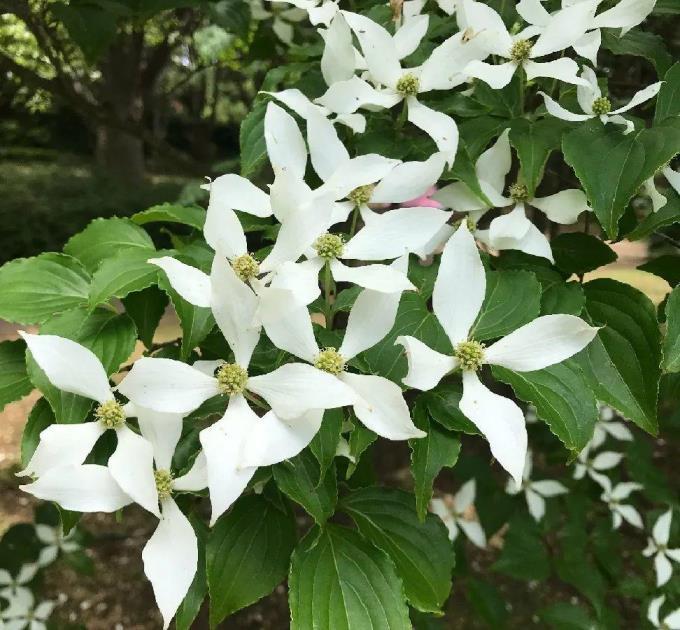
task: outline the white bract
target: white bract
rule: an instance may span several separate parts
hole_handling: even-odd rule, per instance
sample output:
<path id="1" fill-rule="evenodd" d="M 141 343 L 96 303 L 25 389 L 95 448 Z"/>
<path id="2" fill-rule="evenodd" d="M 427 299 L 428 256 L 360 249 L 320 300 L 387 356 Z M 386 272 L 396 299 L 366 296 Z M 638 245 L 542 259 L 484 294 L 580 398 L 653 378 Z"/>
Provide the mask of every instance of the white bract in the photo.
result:
<path id="1" fill-rule="evenodd" d="M 593 456 L 591 452 L 594 448 L 591 441 L 579 454 L 574 469 L 573 478 L 578 480 L 585 478 L 586 474 L 604 488 L 608 481 L 607 477 L 601 473 L 617 466 L 623 458 L 623 454 L 611 451 L 603 451 Z"/>
<path id="2" fill-rule="evenodd" d="M 474 226 L 490 209 L 513 206 L 511 211 L 492 220 L 488 229 L 474 229 L 476 238 L 495 250 L 516 249 L 532 255 L 543 257 L 554 261 L 549 240 L 526 216 L 525 203 L 539 209 L 552 221 L 561 224 L 574 224 L 582 212 L 591 210 L 584 192 L 578 189 L 566 189 L 546 197 L 532 197 L 524 184 L 519 181 L 507 187 L 507 197 L 505 180 L 512 167 L 512 157 L 509 139 L 509 129 L 506 129 L 490 147 L 480 155 L 475 164 L 475 169 L 481 189 L 487 200 L 481 200 L 464 182 L 455 182 L 445 186 L 433 195 L 433 199 L 458 212 L 466 212 Z"/>
<path id="3" fill-rule="evenodd" d="M 543 517 L 545 513 L 545 499 L 567 493 L 568 489 L 558 481 L 552 480 L 531 481 L 532 463 L 532 455 L 531 451 L 527 451 L 525 467 L 523 472 L 521 484 L 518 485 L 513 479 L 508 479 L 506 487 L 506 492 L 512 495 L 524 493 L 528 508 L 531 515 L 536 521 L 540 521 Z"/>
<path id="4" fill-rule="evenodd" d="M 338 3 L 331 0 L 271 0 L 274 2 L 280 2 L 290 4 L 299 9 L 305 11 L 308 15 L 311 24 L 316 25 L 320 24 L 327 25 L 338 11 Z"/>
<path id="5" fill-rule="evenodd" d="M 499 14 L 489 6 L 474 0 L 461 0 L 457 14 L 460 27 L 465 29 L 474 36 L 483 34 L 482 40 L 489 53 L 508 60 L 504 64 L 494 65 L 478 60 L 471 60 L 464 69 L 465 74 L 481 79 L 494 89 L 500 89 L 509 84 L 518 68 L 523 69 L 529 81 L 539 77 L 547 77 L 577 85 L 585 82 L 577 76 L 578 66 L 573 59 L 562 57 L 554 61 L 538 62 L 534 60 L 563 50 L 573 45 L 584 35 L 591 24 L 598 0 L 588 0 L 563 9 L 550 16 L 536 42 L 530 40 L 540 30 L 531 26 L 515 35 L 511 35 Z"/>
<path id="6" fill-rule="evenodd" d="M 589 450 L 597 450 L 604 442 L 608 436 L 620 441 L 633 441 L 633 435 L 624 422 L 620 421 L 616 419 L 615 411 L 610 407 L 602 404 L 599 408 L 599 418 L 595 425 L 593 435 L 588 445 Z"/>
<path id="7" fill-rule="evenodd" d="M 641 188 L 641 193 L 650 197 L 652 204 L 653 212 L 657 212 L 667 204 L 667 198 L 659 192 L 656 186 L 654 175 L 644 182 Z M 660 172 L 664 177 L 670 186 L 674 189 L 676 193 L 680 194 L 680 173 L 674 170 L 669 164 L 662 168 Z"/>
<path id="8" fill-rule="evenodd" d="M 577 86 L 577 100 L 584 113 L 580 114 L 571 112 L 563 107 L 544 92 L 537 92 L 543 96 L 547 111 L 553 116 L 571 122 L 580 122 L 598 117 L 603 124 L 614 123 L 626 127 L 624 134 L 631 133 L 634 129 L 634 124 L 623 117 L 621 114 L 653 98 L 658 94 L 663 82 L 657 82 L 635 93 L 628 104 L 613 110 L 611 100 L 607 97 L 603 96 L 596 76 L 592 69 L 584 66 L 581 75 L 585 83 Z"/>
<path id="9" fill-rule="evenodd" d="M 26 587 L 34 578 L 39 568 L 38 564 L 34 563 L 29 563 L 21 566 L 16 576 L 11 574 L 7 569 L 0 569 L 0 597 L 7 599 L 11 599 L 20 591 L 31 591 Z"/>
<path id="10" fill-rule="evenodd" d="M 446 355 L 433 350 L 415 337 L 399 336 L 396 342 L 404 346 L 408 358 L 409 370 L 403 381 L 408 386 L 422 390 L 433 389 L 445 375 L 458 370 L 462 372 L 463 394 L 459 404 L 460 409 L 477 427 L 489 442 L 491 452 L 505 470 L 520 484 L 527 450 L 527 435 L 523 412 L 515 402 L 491 391 L 480 380 L 478 373 L 483 364 L 496 365 L 519 372 L 538 370 L 562 361 L 579 352 L 595 337 L 597 330 L 578 317 L 567 315 L 551 315 L 539 317 L 487 347 L 474 338 L 475 324 L 484 300 L 486 287 L 485 271 L 474 239 L 464 221 L 447 243 L 443 252 L 432 298 L 433 310 L 453 346 L 453 355 Z"/>
<path id="11" fill-rule="evenodd" d="M 646 557 L 654 557 L 654 564 L 656 576 L 656 585 L 659 587 L 667 583 L 671 578 L 673 571 L 672 561 L 680 563 L 680 548 L 673 549 L 668 547 L 673 512 L 672 508 L 662 514 L 657 520 L 652 530 L 652 535 L 648 540 L 648 544 L 642 553 Z"/>
<path id="12" fill-rule="evenodd" d="M 614 485 L 608 477 L 601 476 L 602 484 L 604 491 L 601 496 L 602 501 L 606 503 L 610 510 L 612 515 L 612 524 L 614 529 L 618 529 L 624 520 L 633 526 L 639 529 L 643 529 L 643 522 L 639 513 L 635 507 L 630 504 L 624 502 L 629 497 L 632 492 L 644 489 L 641 484 L 633 482 L 621 482 Z"/>
<path id="13" fill-rule="evenodd" d="M 647 618 L 654 627 L 660 630 L 680 630 L 680 608 L 677 609 L 664 617 L 662 621 L 660 619 L 660 610 L 665 601 L 666 597 L 662 595 L 652 600 L 648 608 Z"/>
<path id="14" fill-rule="evenodd" d="M 18 592 L 13 596 L 9 598 L 9 603 L 8 607 L 0 611 L 0 629 L 5 630 L 47 630 L 47 622 L 56 604 L 51 601 L 43 601 L 36 605 L 34 595 L 28 590 L 23 590 Z"/>
<path id="15" fill-rule="evenodd" d="M 152 459 L 143 463 L 147 468 L 144 476 L 136 480 L 137 485 L 128 496 L 106 467 L 92 464 L 73 464 L 51 469 L 31 484 L 22 486 L 23 490 L 40 499 L 55 501 L 65 509 L 82 512 L 115 511 L 135 501 L 146 508 L 151 501 L 155 501 L 159 524 L 142 551 L 145 572 L 152 585 L 157 603 L 167 628 L 192 583 L 197 568 L 198 546 L 193 528 L 172 497 L 175 491 L 198 491 L 206 487 L 205 461 L 200 453 L 191 469 L 176 479 L 171 469 L 172 459 L 182 431 L 182 416 L 175 414 L 164 414 L 137 407 L 135 411 L 142 434 L 151 446 Z M 153 488 L 149 489 L 144 481 L 149 476 L 153 479 Z M 142 496 L 144 503 L 134 498 Z"/>
<path id="16" fill-rule="evenodd" d="M 474 507 L 476 488 L 475 480 L 471 479 L 461 486 L 455 495 L 445 495 L 440 498 L 433 498 L 429 504 L 429 511 L 441 518 L 448 531 L 449 538 L 452 542 L 457 538 L 460 528 L 473 544 L 480 548 L 485 548 L 487 543 L 485 533 L 477 519 Z"/>
<path id="17" fill-rule="evenodd" d="M 60 553 L 71 553 L 80 550 L 81 546 L 76 540 L 76 529 L 71 530 L 66 536 L 63 533 L 63 528 L 59 525 L 55 527 L 40 523 L 35 526 L 37 538 L 45 545 L 40 552 L 37 563 L 41 567 L 47 566 L 55 561 Z"/>

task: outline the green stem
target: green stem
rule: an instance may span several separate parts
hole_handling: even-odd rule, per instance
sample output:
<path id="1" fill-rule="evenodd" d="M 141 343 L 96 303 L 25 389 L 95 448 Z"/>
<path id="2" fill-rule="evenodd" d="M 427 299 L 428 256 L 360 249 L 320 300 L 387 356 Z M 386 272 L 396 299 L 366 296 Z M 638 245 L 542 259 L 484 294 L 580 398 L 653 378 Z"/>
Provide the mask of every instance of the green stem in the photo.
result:
<path id="1" fill-rule="evenodd" d="M 333 306 L 331 301 L 332 291 L 332 286 L 333 282 L 331 273 L 330 262 L 326 261 L 324 268 L 324 293 L 325 309 L 326 329 L 331 330 L 333 326 Z"/>
<path id="2" fill-rule="evenodd" d="M 408 107 L 407 102 L 405 97 L 402 103 L 402 109 L 396 123 L 396 128 L 399 132 L 402 129 L 407 119 L 408 113 Z"/>
<path id="3" fill-rule="evenodd" d="M 524 70 L 521 65 L 519 68 L 519 89 L 520 111 L 520 115 L 524 117 L 525 109 L 525 91 L 526 75 Z"/>
<path id="4" fill-rule="evenodd" d="M 352 216 L 349 234 L 350 239 L 355 235 L 358 221 L 359 213 L 359 206 L 355 205 Z"/>
<path id="5" fill-rule="evenodd" d="M 257 397 L 247 391 L 243 391 L 244 397 L 256 406 L 266 411 L 269 411 L 269 406 L 264 403 Z"/>

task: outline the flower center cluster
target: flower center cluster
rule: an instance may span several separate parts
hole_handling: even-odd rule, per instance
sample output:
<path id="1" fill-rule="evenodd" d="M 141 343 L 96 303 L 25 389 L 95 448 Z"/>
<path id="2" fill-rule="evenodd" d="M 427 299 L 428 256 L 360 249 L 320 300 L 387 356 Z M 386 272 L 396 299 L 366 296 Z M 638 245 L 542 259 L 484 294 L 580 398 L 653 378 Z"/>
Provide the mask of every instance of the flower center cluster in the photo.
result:
<path id="1" fill-rule="evenodd" d="M 341 354 L 333 347 L 326 347 L 315 357 L 314 366 L 318 369 L 336 375 L 342 373 L 345 368 L 345 361 Z"/>
<path id="2" fill-rule="evenodd" d="M 398 81 L 396 85 L 396 91 L 403 96 L 413 96 L 418 93 L 419 85 L 419 78 L 412 74 L 404 74 Z"/>
<path id="3" fill-rule="evenodd" d="M 237 276 L 244 282 L 256 277 L 259 273 L 259 263 L 251 254 L 243 254 L 233 260 L 232 267 Z"/>
<path id="4" fill-rule="evenodd" d="M 484 359 L 484 344 L 473 340 L 462 342 L 457 345 L 454 351 L 454 356 L 458 360 L 463 371 L 478 371 L 482 364 Z"/>
<path id="5" fill-rule="evenodd" d="M 371 195 L 375 186 L 370 184 L 362 186 L 356 188 L 349 193 L 348 198 L 354 205 L 356 207 L 360 207 L 366 204 L 370 201 Z"/>
<path id="6" fill-rule="evenodd" d="M 510 52 L 510 58 L 514 61 L 520 63 L 529 59 L 529 58 L 533 44 L 530 40 L 521 39 L 514 42 L 511 47 Z"/>
<path id="7" fill-rule="evenodd" d="M 606 97 L 597 97 L 593 102 L 592 106 L 592 110 L 595 115 L 603 115 L 608 114 L 611 110 L 611 101 Z"/>
<path id="8" fill-rule="evenodd" d="M 517 202 L 523 202 L 528 200 L 528 190 L 525 184 L 519 183 L 513 183 L 509 188 L 509 194 L 512 199 Z"/>
<path id="9" fill-rule="evenodd" d="M 325 233 L 317 238 L 314 244 L 314 248 L 317 252 L 318 256 L 326 260 L 330 260 L 341 256 L 344 248 L 344 242 L 342 236 L 329 233 Z"/>
<path id="10" fill-rule="evenodd" d="M 216 377 L 218 382 L 218 388 L 221 393 L 225 395 L 233 395 L 242 393 L 245 389 L 248 379 L 248 373 L 246 369 L 236 364 L 224 364 L 218 369 Z"/>
<path id="11" fill-rule="evenodd" d="M 159 499 L 162 500 L 169 498 L 171 496 L 173 487 L 173 475 L 169 470 L 163 469 L 158 469 L 154 471 L 154 478 Z"/>
<path id="12" fill-rule="evenodd" d="M 122 405 L 115 400 L 108 400 L 97 407 L 95 411 L 95 417 L 106 429 L 115 429 L 120 427 L 124 424 L 126 417 Z"/>

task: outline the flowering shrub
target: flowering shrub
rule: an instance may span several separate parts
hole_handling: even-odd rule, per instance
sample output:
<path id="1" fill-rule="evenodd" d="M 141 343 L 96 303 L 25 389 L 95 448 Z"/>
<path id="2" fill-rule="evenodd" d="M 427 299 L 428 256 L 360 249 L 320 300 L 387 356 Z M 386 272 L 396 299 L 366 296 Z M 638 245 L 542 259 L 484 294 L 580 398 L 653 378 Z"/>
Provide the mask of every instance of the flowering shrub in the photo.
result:
<path id="1" fill-rule="evenodd" d="M 660 377 L 680 372 L 680 290 L 674 289 L 658 312 L 645 294 L 619 281 L 583 277 L 617 258 L 605 240 L 639 239 L 680 220 L 680 176 L 670 162 L 680 150 L 680 65 L 671 63 L 637 27 L 654 8 L 653 0 L 494 3 L 408 0 L 385 5 L 358 2 L 349 12 L 332 2 L 297 2 L 319 29 L 305 51 L 323 84 L 315 94 L 295 88 L 263 92 L 241 128 L 241 175 L 227 173 L 206 184 L 208 209 L 162 204 L 125 219 L 95 220 L 59 252 L 11 262 L 0 269 L 0 317 L 32 327 L 1 348 L 0 401 L 14 401 L 36 386 L 43 394 L 28 418 L 23 442 L 23 491 L 60 505 L 65 524 L 77 521 L 72 512 L 116 512 L 135 502 L 159 520 L 141 555 L 165 626 L 190 627 L 209 589 L 212 624 L 264 596 L 287 576 L 292 628 L 408 628 L 419 613 L 440 613 L 452 586 L 455 540 L 461 531 L 479 548 L 500 528 L 504 547 L 495 568 L 514 577 L 543 581 L 551 569 L 540 529 L 560 520 L 559 501 L 566 507 L 557 573 L 593 604 L 591 612 L 559 602 L 542 618 L 557 627 L 618 627 L 605 602 L 605 577 L 587 566 L 610 540 L 609 528 L 647 528 L 658 587 L 668 583 L 680 553 L 670 542 L 673 492 L 651 488 L 655 508 L 644 518 L 634 506 L 646 483 L 632 466 L 627 480 L 618 469 L 623 453 L 607 445 L 658 432 L 657 405 Z M 651 57 L 660 79 L 635 93 L 609 94 L 599 48 Z M 381 486 L 370 475 L 371 459 L 382 441 L 407 441 L 411 451 L 412 492 Z M 153 337 L 169 299 L 180 321 L 182 338 L 157 345 Z M 663 596 L 649 599 L 647 619 L 658 627 L 679 627 Z M 432 492 L 440 470 L 457 467 L 466 481 L 454 496 Z M 485 618 L 495 623 L 494 595 L 470 582 Z M 679 256 L 667 256 L 649 269 L 676 283 Z M 171 238 L 162 250 L 143 227 L 157 222 Z M 533 460 L 551 461 L 561 482 L 534 471 Z M 612 522 L 588 515 L 600 499 Z M 482 465 L 461 467 L 468 445 Z M 611 560 L 606 579 L 617 579 L 617 564 Z M 573 226 L 553 238 L 556 224 Z"/>

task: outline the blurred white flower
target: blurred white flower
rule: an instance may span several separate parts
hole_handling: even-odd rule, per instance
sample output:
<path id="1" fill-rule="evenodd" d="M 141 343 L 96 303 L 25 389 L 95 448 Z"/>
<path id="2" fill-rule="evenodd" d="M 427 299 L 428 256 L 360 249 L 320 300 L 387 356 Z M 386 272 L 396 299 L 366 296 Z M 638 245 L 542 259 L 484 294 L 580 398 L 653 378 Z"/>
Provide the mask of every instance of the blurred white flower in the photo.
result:
<path id="1" fill-rule="evenodd" d="M 666 598 L 662 595 L 652 600 L 648 608 L 647 618 L 654 627 L 660 630 L 680 630 L 680 608 L 667 615 L 661 622 L 660 617 L 660 609 Z"/>
<path id="2" fill-rule="evenodd" d="M 8 607 L 0 611 L 0 627 L 4 630 L 47 630 L 46 623 L 52 612 L 56 604 L 51 601 L 44 601 L 36 605 L 33 594 L 29 590 L 25 589 L 18 592 L 13 596 L 9 598 L 9 603 Z"/>
<path id="3" fill-rule="evenodd" d="M 657 519 L 652 531 L 652 535 L 648 540 L 648 544 L 642 554 L 646 557 L 654 556 L 654 561 L 657 583 L 658 588 L 669 581 L 673 573 L 673 569 L 671 561 L 680 563 L 680 549 L 669 549 L 668 544 L 670 536 L 670 530 L 673 512 L 672 507 Z"/>
<path id="4" fill-rule="evenodd" d="M 39 568 L 36 563 L 29 563 L 22 566 L 15 577 L 10 572 L 5 569 L 0 569 L 0 597 L 9 599 L 15 595 L 20 591 L 31 591 L 25 586 L 33 580 Z"/>
<path id="5" fill-rule="evenodd" d="M 35 524 L 37 538 L 46 546 L 41 549 L 37 563 L 40 567 L 44 567 L 55 561 L 60 552 L 67 553 L 71 553 L 81 549 L 80 545 L 75 539 L 77 530 L 73 529 L 65 537 L 61 525 L 54 527 L 44 524 Z"/>
<path id="6" fill-rule="evenodd" d="M 589 443 L 579 454 L 574 469 L 573 479 L 582 479 L 587 475 L 604 488 L 608 481 L 605 475 L 601 474 L 604 470 L 609 470 L 617 466 L 623 458 L 623 454 L 611 451 L 607 451 L 591 456 L 592 447 Z"/>
<path id="7" fill-rule="evenodd" d="M 486 548 L 486 536 L 476 516 L 474 505 L 476 490 L 475 480 L 471 479 L 461 486 L 455 495 L 444 495 L 440 498 L 433 498 L 429 504 L 429 511 L 440 517 L 447 528 L 450 540 L 454 541 L 457 537 L 460 528 L 473 544 L 480 548 Z"/>
<path id="8" fill-rule="evenodd" d="M 601 496 L 602 501 L 606 503 L 612 514 L 612 523 L 614 529 L 618 529 L 624 520 L 639 529 L 643 529 L 643 522 L 639 513 L 635 507 L 629 504 L 623 502 L 629 497 L 632 492 L 644 489 L 641 484 L 633 482 L 621 482 L 613 486 L 610 479 L 604 476 L 600 476 L 602 477 L 604 491 Z"/>
<path id="9" fill-rule="evenodd" d="M 589 443 L 590 450 L 596 450 L 603 444 L 608 436 L 620 441 L 633 441 L 633 435 L 624 422 L 618 420 L 614 409 L 606 405 L 599 405 L 599 418 L 595 425 L 593 435 Z"/>

